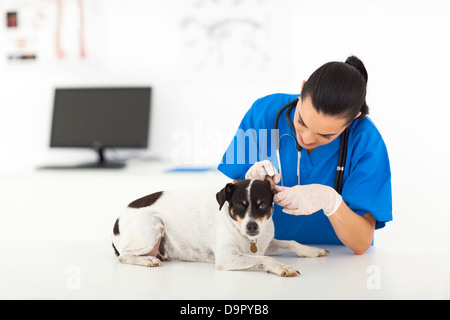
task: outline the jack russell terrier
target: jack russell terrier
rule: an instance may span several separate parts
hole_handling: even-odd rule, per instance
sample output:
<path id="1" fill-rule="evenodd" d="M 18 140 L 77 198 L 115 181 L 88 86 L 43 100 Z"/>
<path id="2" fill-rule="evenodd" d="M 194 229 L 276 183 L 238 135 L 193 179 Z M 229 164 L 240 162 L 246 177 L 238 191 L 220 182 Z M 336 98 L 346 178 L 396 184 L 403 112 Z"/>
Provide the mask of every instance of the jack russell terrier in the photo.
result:
<path id="1" fill-rule="evenodd" d="M 234 183 L 229 183 L 218 193 L 211 191 L 199 194 L 204 201 L 200 201 L 198 192 L 173 192 L 167 191 L 154 193 L 131 202 L 120 217 L 116 220 L 113 230 L 113 247 L 121 262 L 149 267 L 160 266 L 161 260 L 174 259 L 189 261 L 199 261 L 215 263 L 216 270 L 263 270 L 285 277 L 298 276 L 299 272 L 291 266 L 285 265 L 268 256 L 285 252 L 292 252 L 302 257 L 321 257 L 328 253 L 326 250 L 300 244 L 295 241 L 283 241 L 274 239 L 274 224 L 272 219 L 273 203 L 272 184 L 267 180 L 240 180 Z"/>

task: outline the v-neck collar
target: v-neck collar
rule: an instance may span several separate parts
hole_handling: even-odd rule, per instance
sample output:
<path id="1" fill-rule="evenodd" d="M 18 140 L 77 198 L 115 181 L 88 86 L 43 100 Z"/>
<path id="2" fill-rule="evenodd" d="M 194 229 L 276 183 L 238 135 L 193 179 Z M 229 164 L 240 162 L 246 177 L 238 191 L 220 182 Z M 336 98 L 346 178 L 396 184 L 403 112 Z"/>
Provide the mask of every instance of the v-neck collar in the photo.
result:
<path id="1" fill-rule="evenodd" d="M 333 154 L 339 149 L 340 145 L 341 135 L 329 143 L 321 146 L 317 147 L 309 155 L 307 149 L 302 148 L 301 153 L 301 162 L 300 166 L 301 174 L 307 176 L 313 171 L 314 165 L 320 163 L 320 161 L 324 159 L 329 154 Z M 295 109 L 288 115 L 293 123 L 294 121 Z M 296 134 L 289 125 L 288 128 L 289 132 L 296 138 Z"/>

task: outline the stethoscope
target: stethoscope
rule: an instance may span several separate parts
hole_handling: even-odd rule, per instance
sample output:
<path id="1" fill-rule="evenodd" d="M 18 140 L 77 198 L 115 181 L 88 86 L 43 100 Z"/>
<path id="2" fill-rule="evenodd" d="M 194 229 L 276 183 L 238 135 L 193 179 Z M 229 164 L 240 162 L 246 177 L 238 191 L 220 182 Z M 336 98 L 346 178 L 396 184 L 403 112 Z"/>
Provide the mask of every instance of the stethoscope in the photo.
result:
<path id="1" fill-rule="evenodd" d="M 280 147 L 281 139 L 287 136 L 291 138 L 295 141 L 296 147 L 298 153 L 297 172 L 297 180 L 299 186 L 300 184 L 300 170 L 301 152 L 302 148 L 298 142 L 295 136 L 287 133 L 282 135 L 280 138 L 279 133 L 279 119 L 282 113 L 287 109 L 286 114 L 286 120 L 289 125 L 294 132 L 296 132 L 294 125 L 290 119 L 290 115 L 291 111 L 295 108 L 298 102 L 298 97 L 296 99 L 288 103 L 281 108 L 278 112 L 276 116 L 274 127 L 275 131 L 275 149 L 278 162 L 281 179 L 281 185 L 283 185 L 283 177 L 281 165 L 281 160 L 279 151 Z M 347 151 L 348 139 L 349 131 L 348 126 L 341 135 L 340 148 L 334 188 L 340 195 L 342 191 L 343 178 L 343 174 L 345 166 Z"/>

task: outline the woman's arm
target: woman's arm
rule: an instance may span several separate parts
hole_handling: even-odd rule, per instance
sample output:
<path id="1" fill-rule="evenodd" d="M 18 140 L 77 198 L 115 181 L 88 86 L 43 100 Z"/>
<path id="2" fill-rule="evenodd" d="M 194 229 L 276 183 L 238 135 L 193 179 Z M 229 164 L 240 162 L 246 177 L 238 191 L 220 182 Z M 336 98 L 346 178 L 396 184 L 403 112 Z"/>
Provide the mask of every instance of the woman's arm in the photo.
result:
<path id="1" fill-rule="evenodd" d="M 358 215 L 349 208 L 343 200 L 339 207 L 329 218 L 330 221 L 337 235 L 341 242 L 352 250 L 355 254 L 360 255 L 364 254 L 371 246 L 373 239 L 376 221 L 372 214 L 368 213 L 363 216 Z"/>
<path id="2" fill-rule="evenodd" d="M 342 243 L 359 255 L 364 253 L 371 245 L 373 239 L 375 227 L 375 218 L 369 213 L 361 216 L 352 211 L 342 199 L 342 197 L 332 188 L 328 186 L 317 184 L 299 185 L 292 187 L 288 187 L 274 186 L 275 194 L 274 201 L 279 205 L 285 208 L 282 211 L 288 214 L 299 215 L 309 215 L 322 209 L 324 213 L 329 219 L 338 237 Z"/>

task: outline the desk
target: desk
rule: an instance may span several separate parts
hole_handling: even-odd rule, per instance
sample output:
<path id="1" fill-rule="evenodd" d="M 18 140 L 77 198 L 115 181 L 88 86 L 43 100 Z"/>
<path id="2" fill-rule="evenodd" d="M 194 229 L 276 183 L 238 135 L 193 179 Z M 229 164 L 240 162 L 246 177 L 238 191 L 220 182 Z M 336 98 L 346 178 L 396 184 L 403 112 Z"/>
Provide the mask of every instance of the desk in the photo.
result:
<path id="1" fill-rule="evenodd" d="M 229 180 L 218 172 L 210 171 L 199 173 L 164 173 L 171 165 L 162 163 L 137 163 L 129 164 L 126 169 L 97 171 L 89 170 L 28 171 L 6 172 L 0 173 L 1 212 L 0 217 L 0 299 L 228 299 L 450 299 L 450 250 L 418 250 L 399 240 L 393 247 L 383 237 L 389 233 L 389 225 L 380 235 L 374 246 L 361 256 L 354 255 L 348 248 L 341 246 L 321 246 L 330 251 L 327 257 L 307 259 L 287 254 L 276 257 L 282 262 L 294 266 L 301 272 L 301 276 L 294 278 L 283 278 L 263 272 L 215 271 L 213 264 L 173 261 L 163 262 L 163 267 L 149 268 L 122 264 L 118 262 L 111 246 L 110 236 L 114 222 L 121 209 L 136 198 L 168 187 L 191 188 L 201 185 L 221 186 Z"/>

